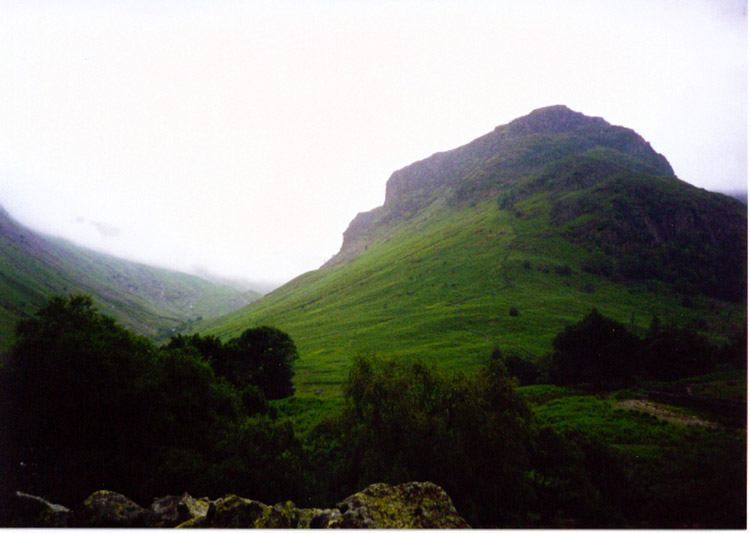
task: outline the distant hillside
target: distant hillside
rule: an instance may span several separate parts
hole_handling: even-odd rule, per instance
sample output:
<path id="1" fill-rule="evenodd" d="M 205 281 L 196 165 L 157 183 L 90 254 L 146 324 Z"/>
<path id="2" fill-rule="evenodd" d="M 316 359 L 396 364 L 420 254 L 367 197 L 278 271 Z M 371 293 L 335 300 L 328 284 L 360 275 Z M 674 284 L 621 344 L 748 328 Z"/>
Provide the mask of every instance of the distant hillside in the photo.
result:
<path id="1" fill-rule="evenodd" d="M 131 262 L 79 247 L 61 239 L 46 237 L 17 224 L 0 206 L 0 350 L 7 348 L 11 340 L 15 322 L 20 318 L 30 316 L 53 294 L 86 293 L 92 295 L 101 311 L 114 317 L 122 324 L 140 333 L 158 339 L 184 327 L 188 323 L 218 316 L 241 307 L 260 296 L 254 291 L 242 292 L 230 287 L 216 284 L 194 276 Z"/>
<path id="2" fill-rule="evenodd" d="M 200 325 L 199 329 L 225 336 L 235 335 L 248 324 L 271 324 L 288 331 L 299 345 L 298 390 L 304 394 L 335 395 L 353 353 L 371 352 L 398 357 L 417 357 L 453 368 L 471 368 L 483 363 L 493 347 L 526 357 L 538 357 L 551 349 L 551 341 L 564 325 L 577 321 L 593 307 L 643 333 L 653 317 L 700 330 L 717 339 L 727 339 L 746 321 L 747 259 L 747 208 L 735 199 L 694 187 L 676 178 L 668 161 L 634 131 L 557 106 L 535 110 L 455 150 L 439 153 L 394 172 L 387 183 L 385 205 L 356 216 L 345 232 L 341 251 L 319 270 L 302 275 L 249 306 L 226 317 Z"/>
<path id="3" fill-rule="evenodd" d="M 738 200 L 747 206 L 748 200 L 748 194 L 747 190 L 729 190 L 725 191 L 717 191 L 729 196 Z"/>

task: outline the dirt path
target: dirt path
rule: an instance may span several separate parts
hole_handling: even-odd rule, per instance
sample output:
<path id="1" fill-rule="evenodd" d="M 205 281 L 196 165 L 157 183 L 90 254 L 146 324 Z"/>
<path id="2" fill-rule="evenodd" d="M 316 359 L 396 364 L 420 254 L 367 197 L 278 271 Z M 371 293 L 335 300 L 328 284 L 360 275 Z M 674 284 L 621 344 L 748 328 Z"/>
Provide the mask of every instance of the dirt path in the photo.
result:
<path id="1" fill-rule="evenodd" d="M 718 424 L 690 415 L 673 410 L 666 406 L 645 400 L 631 399 L 618 401 L 616 405 L 619 409 L 634 410 L 644 412 L 666 421 L 689 426 L 697 426 L 711 428 L 718 428 Z"/>

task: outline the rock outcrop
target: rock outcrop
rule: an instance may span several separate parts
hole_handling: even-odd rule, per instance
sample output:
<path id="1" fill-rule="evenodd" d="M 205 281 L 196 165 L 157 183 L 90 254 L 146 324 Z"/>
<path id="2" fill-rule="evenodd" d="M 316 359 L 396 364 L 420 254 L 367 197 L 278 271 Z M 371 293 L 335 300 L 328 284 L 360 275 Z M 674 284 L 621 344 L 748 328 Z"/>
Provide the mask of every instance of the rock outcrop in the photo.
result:
<path id="1" fill-rule="evenodd" d="M 61 505 L 51 503 L 40 497 L 17 491 L 14 496 L 13 506 L 15 512 L 13 516 L 2 525 L 12 527 L 25 527 L 29 526 L 42 527 L 66 527 L 70 526 L 72 522 L 73 514 L 71 510 Z"/>
<path id="2" fill-rule="evenodd" d="M 89 496 L 83 503 L 80 510 L 76 512 L 77 525 L 83 525 L 87 527 L 101 528 L 122 527 L 145 527 L 152 524 L 156 521 L 154 516 L 147 510 L 123 495 L 113 491 L 101 490 Z"/>
<path id="3" fill-rule="evenodd" d="M 449 204 L 464 203 L 495 197 L 519 185 L 549 164 L 561 158 L 589 153 L 593 150 L 604 151 L 628 168 L 655 175 L 675 178 L 673 169 L 665 157 L 655 151 L 639 134 L 628 128 L 612 125 L 601 117 L 590 117 L 561 105 L 539 109 L 503 125 L 463 146 L 444 152 L 440 152 L 395 171 L 387 181 L 384 205 L 364 213 L 359 213 L 345 231 L 341 250 L 327 262 L 326 266 L 341 264 L 349 261 L 367 249 L 370 244 L 387 239 L 398 223 L 412 219 L 441 197 Z"/>
<path id="4" fill-rule="evenodd" d="M 340 502 L 335 508 L 327 509 L 298 508 L 293 502 L 278 503 L 273 506 L 235 495 L 228 495 L 212 501 L 207 498 L 196 499 L 188 494 L 156 498 L 148 509 L 141 506 L 121 494 L 110 491 L 98 491 L 87 498 L 75 513 L 37 497 L 24 494 L 18 498 L 24 512 L 15 517 L 12 525 L 24 527 L 115 527 L 138 528 L 150 527 L 163 528 L 251 528 L 274 529 L 336 528 L 353 529 L 370 528 L 403 529 L 427 528 L 432 529 L 453 529 L 470 527 L 457 512 L 450 498 L 442 488 L 430 482 L 411 482 L 395 486 L 384 484 L 374 484 Z"/>

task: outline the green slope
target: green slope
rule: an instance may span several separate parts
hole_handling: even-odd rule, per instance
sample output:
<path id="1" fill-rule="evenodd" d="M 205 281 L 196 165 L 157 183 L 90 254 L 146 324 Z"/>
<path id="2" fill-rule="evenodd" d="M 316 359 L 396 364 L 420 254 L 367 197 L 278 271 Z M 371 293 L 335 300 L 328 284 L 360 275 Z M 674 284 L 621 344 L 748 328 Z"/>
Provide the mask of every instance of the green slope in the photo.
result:
<path id="1" fill-rule="evenodd" d="M 728 338 L 746 319 L 746 211 L 738 201 L 692 187 L 674 177 L 668 162 L 632 131 L 560 107 L 536 111 L 456 150 L 439 154 L 394 173 L 388 182 L 385 206 L 357 216 L 347 230 L 341 252 L 323 268 L 303 275 L 245 308 L 196 328 L 228 338 L 251 326 L 272 325 L 287 331 L 299 346 L 296 383 L 300 395 L 336 396 L 353 354 L 365 351 L 393 357 L 417 357 L 449 368 L 471 369 L 485 362 L 493 347 L 532 358 L 550 350 L 553 337 L 567 324 L 578 320 L 592 307 L 640 332 L 647 328 L 652 317 L 697 328 L 716 338 Z"/>
<path id="2" fill-rule="evenodd" d="M 42 236 L 17 223 L 0 207 L 0 350 L 6 349 L 12 340 L 12 333 L 17 319 L 32 315 L 51 295 L 83 292 L 93 296 L 98 307 L 127 327 L 156 339 L 161 338 L 189 323 L 221 315 L 243 306 L 260 296 L 253 291 L 243 292 L 185 274 L 126 261 L 79 247 L 63 240 Z"/>

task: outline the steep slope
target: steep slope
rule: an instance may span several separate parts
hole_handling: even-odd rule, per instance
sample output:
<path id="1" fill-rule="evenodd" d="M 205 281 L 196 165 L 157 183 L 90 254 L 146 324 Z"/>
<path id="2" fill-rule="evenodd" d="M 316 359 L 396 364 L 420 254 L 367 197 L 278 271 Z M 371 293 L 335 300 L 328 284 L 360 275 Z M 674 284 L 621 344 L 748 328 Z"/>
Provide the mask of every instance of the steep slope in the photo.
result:
<path id="1" fill-rule="evenodd" d="M 80 292 L 92 295 L 102 311 L 114 317 L 124 325 L 154 338 L 158 338 L 184 326 L 189 322 L 218 316 L 239 308 L 260 296 L 252 291 L 243 292 L 193 276 L 131 262 L 82 248 L 60 239 L 45 237 L 18 224 L 0 206 L 0 350 L 7 348 L 11 341 L 14 324 L 20 318 L 31 315 L 52 295 Z"/>
<path id="2" fill-rule="evenodd" d="M 646 328 L 654 315 L 677 324 L 688 324 L 718 338 L 727 338 L 746 320 L 747 220 L 745 206 L 731 198 L 692 187 L 676 178 L 667 160 L 633 131 L 557 106 L 534 111 L 460 148 L 435 155 L 397 171 L 388 180 L 384 206 L 356 216 L 344 234 L 342 250 L 322 268 L 299 277 L 246 308 L 199 328 L 224 336 L 234 335 L 249 325 L 270 324 L 289 331 L 301 350 L 296 383 L 301 394 L 334 395 L 354 353 L 365 351 L 398 357 L 419 357 L 452 368 L 470 368 L 484 362 L 495 344 L 504 352 L 533 357 L 549 351 L 553 336 L 566 324 L 580 319 L 592 306 L 638 331 Z"/>

